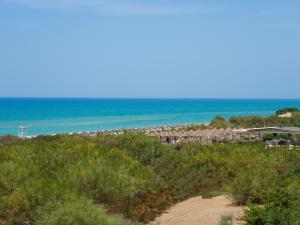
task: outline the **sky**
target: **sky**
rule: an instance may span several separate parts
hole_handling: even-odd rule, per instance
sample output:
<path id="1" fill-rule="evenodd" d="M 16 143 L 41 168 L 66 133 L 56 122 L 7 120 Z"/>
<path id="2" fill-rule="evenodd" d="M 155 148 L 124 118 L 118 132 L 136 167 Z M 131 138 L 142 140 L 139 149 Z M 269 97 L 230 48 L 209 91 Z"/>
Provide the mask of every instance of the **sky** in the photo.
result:
<path id="1" fill-rule="evenodd" d="M 235 0 L 84 0 L 0 0 L 0 97 L 96 97 L 129 98 L 300 98 L 300 0 L 255 0 L 249 1 Z"/>

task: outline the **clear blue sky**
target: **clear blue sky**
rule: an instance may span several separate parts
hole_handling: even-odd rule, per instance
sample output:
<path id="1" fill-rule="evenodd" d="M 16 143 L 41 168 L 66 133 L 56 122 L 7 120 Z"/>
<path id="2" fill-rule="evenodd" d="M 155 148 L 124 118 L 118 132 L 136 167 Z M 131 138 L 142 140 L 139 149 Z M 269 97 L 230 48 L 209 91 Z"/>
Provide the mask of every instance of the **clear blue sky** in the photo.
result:
<path id="1" fill-rule="evenodd" d="M 300 98 L 300 0 L 253 0 L 249 1 L 235 0 L 109 0 L 0 0 L 0 96 L 68 97 L 156 97 L 237 98 Z"/>

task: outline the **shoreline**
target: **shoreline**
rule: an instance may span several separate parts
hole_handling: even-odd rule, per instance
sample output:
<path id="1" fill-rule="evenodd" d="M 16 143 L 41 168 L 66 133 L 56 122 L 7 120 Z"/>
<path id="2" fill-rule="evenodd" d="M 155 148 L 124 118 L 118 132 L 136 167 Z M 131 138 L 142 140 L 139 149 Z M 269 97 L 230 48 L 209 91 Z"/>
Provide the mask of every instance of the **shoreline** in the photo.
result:
<path id="1" fill-rule="evenodd" d="M 300 101 L 287 99 L 283 100 L 277 99 L 273 101 L 265 99 L 258 100 L 256 99 L 249 100 L 243 99 L 184 99 L 133 99 L 129 101 L 127 98 L 121 99 L 107 99 L 97 98 L 92 100 L 81 98 L 75 101 L 71 98 L 51 98 L 48 100 L 43 98 L 35 99 L 30 98 L 28 99 L 17 98 L 4 100 L 0 98 L 0 108 L 6 109 L 1 111 L 0 116 L 0 135 L 17 135 L 17 126 L 18 122 L 27 127 L 27 134 L 31 136 L 87 132 L 85 133 L 97 132 L 142 129 L 149 129 L 159 127 L 168 127 L 189 125 L 206 123 L 211 121 L 215 116 L 222 116 L 227 119 L 233 116 L 259 116 L 264 117 L 271 116 L 277 110 L 286 107 L 300 107 Z"/>
<path id="2" fill-rule="evenodd" d="M 141 128 L 135 128 L 125 129 L 105 130 L 85 132 L 73 132 L 57 134 L 27 136 L 23 138 L 31 139 L 32 138 L 45 136 L 68 135 L 80 135 L 92 137 L 104 135 L 123 135 L 126 131 L 133 132 L 142 133 L 148 136 L 159 138 L 162 143 L 169 144 L 173 144 L 190 141 L 195 141 L 200 142 L 205 144 L 209 144 L 217 142 L 221 143 L 226 142 L 242 142 L 246 140 L 249 141 L 256 141 L 260 140 L 259 135 L 238 130 L 231 128 L 216 128 L 208 127 L 209 123 L 204 123 L 200 124 L 185 124 L 177 125 L 161 126 Z"/>
<path id="3" fill-rule="evenodd" d="M 158 131 L 169 131 L 173 129 L 182 129 L 194 126 L 206 126 L 210 123 L 208 122 L 204 122 L 206 123 L 195 123 L 181 124 L 167 125 L 163 125 L 144 127 L 127 128 L 113 129 L 108 129 L 93 131 L 88 131 L 68 132 L 59 133 L 47 134 L 43 134 L 29 135 L 25 137 L 28 138 L 32 138 L 42 136 L 46 136 L 65 135 L 76 135 L 74 134 L 81 135 L 87 135 L 91 136 L 95 135 L 99 135 L 120 134 L 126 132 L 124 131 L 141 132 L 146 133 Z M 3 136 L 10 135 L 12 134 L 5 134 L 7 135 L 3 135 Z"/>

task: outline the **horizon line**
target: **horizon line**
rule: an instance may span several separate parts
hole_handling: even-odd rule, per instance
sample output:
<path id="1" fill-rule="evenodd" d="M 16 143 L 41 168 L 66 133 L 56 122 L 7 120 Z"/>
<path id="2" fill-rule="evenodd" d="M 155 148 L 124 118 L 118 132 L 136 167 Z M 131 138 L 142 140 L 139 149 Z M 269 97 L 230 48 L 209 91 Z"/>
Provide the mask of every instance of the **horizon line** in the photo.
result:
<path id="1" fill-rule="evenodd" d="M 118 99 L 131 100 L 129 99 L 136 100 L 300 100 L 300 97 L 286 97 L 288 98 L 280 97 L 276 98 L 272 97 L 273 98 L 257 97 L 241 97 L 243 98 L 237 97 L 227 97 L 223 98 L 213 97 L 99 97 L 89 96 L 85 97 L 75 96 L 45 96 L 0 96 L 0 99 L 114 99 Z"/>

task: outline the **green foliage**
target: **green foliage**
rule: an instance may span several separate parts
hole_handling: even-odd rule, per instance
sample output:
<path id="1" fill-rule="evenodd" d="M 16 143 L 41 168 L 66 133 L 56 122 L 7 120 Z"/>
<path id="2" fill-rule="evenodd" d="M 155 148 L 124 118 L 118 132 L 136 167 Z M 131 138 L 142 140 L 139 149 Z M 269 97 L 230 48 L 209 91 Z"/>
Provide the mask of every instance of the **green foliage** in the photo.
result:
<path id="1" fill-rule="evenodd" d="M 249 209 L 245 212 L 245 220 L 247 223 L 247 225 L 300 225 L 300 202 L 299 193 L 295 194 L 288 191 L 288 189 L 278 189 L 271 194 L 266 203 L 265 206 L 259 206 L 251 205 Z"/>
<path id="2" fill-rule="evenodd" d="M 24 141 L 22 143 L 14 145 L 9 144 L 1 146 L 0 153 L 0 218 L 6 221 L 10 224 L 34 224 L 34 222 L 46 205 L 55 202 L 62 202 L 67 201 L 74 196 L 86 196 L 104 204 L 113 204 L 117 202 L 125 202 L 126 199 L 132 198 L 140 192 L 152 186 L 154 174 L 149 168 L 144 167 L 141 163 L 130 157 L 124 152 L 117 148 L 107 149 L 95 144 L 93 140 L 82 137 L 58 136 L 54 138 L 43 137 Z"/>
<path id="3" fill-rule="evenodd" d="M 271 140 L 275 138 L 274 137 L 272 133 L 264 133 L 262 137 L 263 141 Z M 287 139 L 289 138 L 288 134 L 281 133 L 277 135 L 276 138 L 279 139 Z"/>
<path id="4" fill-rule="evenodd" d="M 217 128 L 227 128 L 225 127 L 239 128 L 243 127 L 245 128 L 271 126 L 300 126 L 300 112 L 294 111 L 291 117 L 279 117 L 275 115 L 270 116 L 266 117 L 258 116 L 233 116 L 226 120 L 222 117 L 218 116 L 213 119 L 210 123 L 210 127 Z"/>
<path id="5" fill-rule="evenodd" d="M 234 127 L 259 127 L 264 126 L 266 122 L 265 123 L 266 119 L 265 118 L 258 116 L 244 116 L 246 117 L 238 116 L 234 116 L 230 118 L 229 119 L 229 123 Z"/>
<path id="6" fill-rule="evenodd" d="M 104 208 L 98 205 L 93 204 L 91 201 L 84 199 L 78 199 L 76 200 L 66 202 L 62 205 L 58 205 L 53 211 L 48 214 L 42 215 L 42 217 L 37 223 L 37 225 L 95 225 L 121 225 L 126 223 L 121 217 L 113 216 L 109 216 Z"/>
<path id="7" fill-rule="evenodd" d="M 300 138 L 300 133 L 298 134 L 293 134 L 292 137 L 295 138 Z"/>
<path id="8" fill-rule="evenodd" d="M 210 123 L 209 126 L 211 127 L 220 129 L 221 128 L 226 128 L 230 125 L 229 124 L 224 117 L 220 116 L 216 116 Z"/>
<path id="9" fill-rule="evenodd" d="M 116 136 L 112 136 L 108 135 L 104 136 L 100 136 L 96 138 L 97 143 L 106 148 L 110 149 L 116 147 L 128 153 L 132 157 L 140 162 L 145 165 L 153 165 L 154 161 L 159 158 L 164 150 L 164 148 L 160 142 L 159 139 L 147 137 L 144 134 L 140 133 L 125 132 L 125 135 Z"/>
<path id="10" fill-rule="evenodd" d="M 266 195 L 276 184 L 278 177 L 277 171 L 273 168 L 267 168 L 262 165 L 258 165 L 261 167 L 255 167 L 251 169 L 246 169 L 241 171 L 231 185 L 231 191 L 234 198 L 237 204 L 244 204 L 248 202 L 257 203 L 264 203 Z"/>
<path id="11" fill-rule="evenodd" d="M 220 221 L 219 225 L 233 225 L 233 219 L 231 215 L 226 215 L 221 217 L 221 221 Z"/>
<path id="12" fill-rule="evenodd" d="M 276 115 L 278 116 L 279 115 L 285 114 L 289 112 L 293 113 L 294 112 L 300 112 L 300 110 L 298 108 L 294 107 L 285 107 L 287 108 L 283 108 L 276 111 Z"/>
<path id="13" fill-rule="evenodd" d="M 279 186 L 289 190 L 299 189 L 300 161 L 300 152 L 290 151 L 282 146 L 273 151 L 264 148 L 264 143 L 250 143 L 240 144 L 234 143 L 206 145 L 194 142 L 175 145 L 162 145 L 158 139 L 138 133 L 127 132 L 123 135 L 88 137 L 77 135 L 63 135 L 39 137 L 28 140 L 20 140 L 0 144 L 0 224 L 9 225 L 23 225 L 79 224 L 90 224 L 89 218 L 101 218 L 108 222 L 114 218 L 122 224 L 127 222 L 114 215 L 122 214 L 126 220 L 147 223 L 171 205 L 177 202 L 196 195 L 210 196 L 226 192 L 233 196 L 234 200 L 240 204 L 248 202 L 268 204 L 268 196 Z M 99 217 L 92 212 L 99 210 Z M 299 193 L 293 192 L 297 197 Z M 107 212 L 101 208 L 106 207 Z"/>

